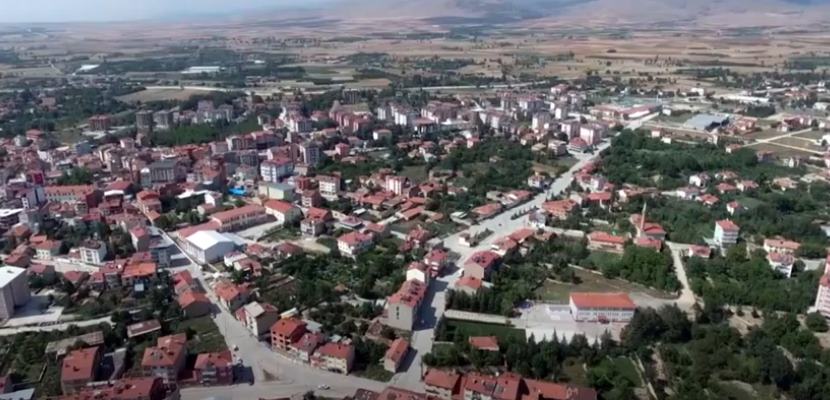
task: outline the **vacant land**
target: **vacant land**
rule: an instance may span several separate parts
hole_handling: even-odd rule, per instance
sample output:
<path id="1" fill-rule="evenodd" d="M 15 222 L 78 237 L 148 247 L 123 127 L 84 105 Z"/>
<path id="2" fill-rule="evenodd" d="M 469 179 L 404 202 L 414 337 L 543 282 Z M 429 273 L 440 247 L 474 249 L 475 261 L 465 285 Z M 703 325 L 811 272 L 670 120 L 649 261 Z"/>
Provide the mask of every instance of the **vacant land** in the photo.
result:
<path id="1" fill-rule="evenodd" d="M 537 290 L 537 294 L 541 300 L 552 303 L 567 304 L 569 300 L 569 296 L 571 292 L 598 292 L 605 293 L 610 292 L 643 293 L 649 296 L 664 299 L 669 299 L 673 298 L 670 294 L 632 283 L 627 282 L 617 279 L 608 279 L 598 274 L 576 268 L 575 273 L 580 283 L 576 284 L 558 282 L 551 280 L 546 281 L 543 286 Z"/>
<path id="2" fill-rule="evenodd" d="M 143 103 L 161 101 L 182 101 L 190 99 L 193 96 L 199 94 L 204 94 L 210 90 L 168 88 L 160 89 L 150 88 L 119 97 L 118 100 L 128 103 Z"/>

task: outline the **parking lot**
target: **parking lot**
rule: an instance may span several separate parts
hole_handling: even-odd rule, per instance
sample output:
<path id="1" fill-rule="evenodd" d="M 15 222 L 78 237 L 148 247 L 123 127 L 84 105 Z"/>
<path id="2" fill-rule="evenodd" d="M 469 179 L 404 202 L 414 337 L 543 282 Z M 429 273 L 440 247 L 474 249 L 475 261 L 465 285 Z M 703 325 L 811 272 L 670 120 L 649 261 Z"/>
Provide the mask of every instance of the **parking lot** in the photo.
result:
<path id="1" fill-rule="evenodd" d="M 565 338 L 569 341 L 575 334 L 581 334 L 587 337 L 589 341 L 598 340 L 606 331 L 611 333 L 613 339 L 619 339 L 622 329 L 627 324 L 621 323 L 606 323 L 608 324 L 585 322 L 578 322 L 574 320 L 567 305 L 560 305 L 537 303 L 529 304 L 520 310 L 522 314 L 511 321 L 516 328 L 526 329 L 527 338 L 531 335 L 538 341 L 553 338 L 554 334 L 560 339 Z"/>

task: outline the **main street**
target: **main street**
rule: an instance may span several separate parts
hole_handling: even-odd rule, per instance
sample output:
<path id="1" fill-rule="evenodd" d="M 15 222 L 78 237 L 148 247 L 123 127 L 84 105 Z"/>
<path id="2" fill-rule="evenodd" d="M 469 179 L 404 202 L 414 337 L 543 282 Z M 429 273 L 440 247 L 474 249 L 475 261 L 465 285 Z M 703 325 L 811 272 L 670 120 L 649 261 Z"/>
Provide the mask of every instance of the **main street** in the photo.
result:
<path id="1" fill-rule="evenodd" d="M 459 268 L 452 274 L 439 278 L 430 285 L 429 291 L 420 312 L 420 321 L 417 325 L 411 339 L 412 352 L 403 366 L 404 371 L 394 376 L 390 384 L 414 391 L 423 391 L 421 357 L 431 351 L 434 338 L 435 325 L 444 314 L 446 290 L 452 288 L 461 276 L 462 271 L 460 267 L 469 256 L 478 251 L 489 249 L 492 241 L 525 227 L 526 218 L 510 218 L 516 213 L 517 208 L 506 210 L 492 218 L 480 222 L 469 227 L 468 232 L 477 233 L 486 230 L 494 232 L 475 246 L 471 247 L 460 244 L 461 231 L 444 239 L 444 246 L 452 252 L 458 255 Z M 530 201 L 518 207 L 522 209 L 541 206 L 550 196 L 562 194 L 571 184 L 575 173 L 598 158 L 603 151 L 609 147 L 611 143 L 607 142 L 598 146 L 594 154 L 579 154 L 575 156 L 580 160 L 566 172 L 555 179 L 548 190 L 539 194 Z"/>

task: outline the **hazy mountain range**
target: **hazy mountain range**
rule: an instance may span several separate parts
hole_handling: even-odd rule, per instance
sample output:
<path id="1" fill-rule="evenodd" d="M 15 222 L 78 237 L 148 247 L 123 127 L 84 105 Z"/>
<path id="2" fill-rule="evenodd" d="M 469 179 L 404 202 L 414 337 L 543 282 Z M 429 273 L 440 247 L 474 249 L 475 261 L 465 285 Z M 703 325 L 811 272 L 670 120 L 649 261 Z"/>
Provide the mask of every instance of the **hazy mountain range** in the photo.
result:
<path id="1" fill-rule="evenodd" d="M 415 0 L 332 0 L 332 3 L 312 12 L 330 17 L 349 19 L 378 19 L 417 18 L 431 20 L 441 23 L 505 23 L 526 22 L 530 23 L 557 22 L 569 22 L 581 24 L 648 23 L 675 23 L 682 22 L 699 25 L 728 26 L 791 26 L 795 28 L 805 23 L 830 22 L 830 0 Z"/>

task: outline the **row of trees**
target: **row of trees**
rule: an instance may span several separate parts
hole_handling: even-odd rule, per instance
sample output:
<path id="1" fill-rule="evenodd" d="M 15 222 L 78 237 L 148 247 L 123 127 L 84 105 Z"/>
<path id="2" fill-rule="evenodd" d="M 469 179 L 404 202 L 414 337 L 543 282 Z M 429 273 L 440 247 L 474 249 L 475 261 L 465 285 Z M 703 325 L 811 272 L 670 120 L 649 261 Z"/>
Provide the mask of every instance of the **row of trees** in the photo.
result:
<path id="1" fill-rule="evenodd" d="M 717 258 L 710 260 L 692 258 L 687 261 L 686 267 L 692 290 L 704 299 L 705 303 L 753 306 L 761 309 L 794 312 L 802 312 L 812 305 L 817 290 L 820 271 L 796 271 L 793 278 L 788 279 L 775 272 L 769 265 L 762 251 L 752 253 L 748 257 L 745 244 L 740 244 L 730 249 L 725 258 Z"/>

